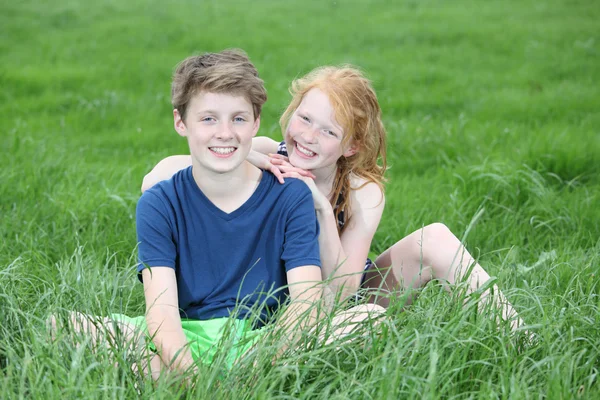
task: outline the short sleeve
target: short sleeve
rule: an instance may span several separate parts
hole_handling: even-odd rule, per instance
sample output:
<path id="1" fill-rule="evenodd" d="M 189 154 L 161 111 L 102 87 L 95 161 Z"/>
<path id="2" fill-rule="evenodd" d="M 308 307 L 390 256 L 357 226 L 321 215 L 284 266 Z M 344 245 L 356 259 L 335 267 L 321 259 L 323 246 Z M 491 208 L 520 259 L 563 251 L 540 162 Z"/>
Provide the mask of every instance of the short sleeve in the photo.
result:
<path id="1" fill-rule="evenodd" d="M 136 223 L 138 246 L 138 255 L 139 263 L 137 267 L 139 273 L 145 268 L 150 267 L 165 266 L 175 268 L 176 254 L 176 245 L 174 241 L 172 217 L 171 219 L 167 208 L 161 198 L 152 192 L 147 191 L 139 199 L 136 210 Z M 139 276 L 141 281 L 141 272 Z"/>
<path id="2" fill-rule="evenodd" d="M 283 248 L 282 258 L 285 264 L 286 271 L 301 266 L 310 265 L 321 266 L 318 238 L 319 232 L 319 227 L 315 211 L 312 195 L 309 190 L 303 182 L 297 181 L 303 186 L 301 193 L 295 193 L 298 195 L 290 207 L 287 215 Z"/>

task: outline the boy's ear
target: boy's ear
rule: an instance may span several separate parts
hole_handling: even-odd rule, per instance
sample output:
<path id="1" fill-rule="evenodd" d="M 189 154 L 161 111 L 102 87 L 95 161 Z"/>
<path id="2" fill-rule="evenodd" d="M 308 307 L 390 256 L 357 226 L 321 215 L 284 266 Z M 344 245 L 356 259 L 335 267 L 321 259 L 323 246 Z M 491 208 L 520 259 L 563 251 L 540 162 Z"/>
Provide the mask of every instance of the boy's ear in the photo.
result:
<path id="1" fill-rule="evenodd" d="M 174 123 L 174 127 L 177 132 L 180 136 L 186 137 L 187 135 L 187 130 L 184 122 L 178 110 L 177 109 L 173 109 Z"/>
<path id="2" fill-rule="evenodd" d="M 253 137 L 256 136 L 258 131 L 260 127 L 260 115 L 255 119 L 253 129 Z"/>
<path id="3" fill-rule="evenodd" d="M 359 149 L 359 146 L 355 144 L 352 144 L 343 154 L 344 157 L 349 157 L 357 153 Z"/>

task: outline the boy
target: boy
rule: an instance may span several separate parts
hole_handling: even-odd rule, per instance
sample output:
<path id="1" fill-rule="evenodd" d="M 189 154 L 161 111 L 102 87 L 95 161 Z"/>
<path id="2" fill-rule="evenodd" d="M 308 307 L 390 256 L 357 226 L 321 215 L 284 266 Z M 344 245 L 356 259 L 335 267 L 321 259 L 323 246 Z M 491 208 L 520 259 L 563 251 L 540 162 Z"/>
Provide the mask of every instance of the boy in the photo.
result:
<path id="1" fill-rule="evenodd" d="M 246 161 L 253 138 L 259 129 L 261 108 L 267 98 L 263 83 L 255 68 L 244 53 L 235 49 L 186 59 L 178 67 L 173 77 L 172 98 L 175 130 L 188 141 L 193 161 L 192 166 L 144 193 L 138 202 L 137 221 L 141 278 L 144 284 L 147 312 L 146 316 L 147 328 L 160 357 L 161 367 L 184 371 L 199 359 L 210 362 L 210 357 L 203 357 L 203 353 L 216 343 L 231 311 L 242 303 L 245 307 L 254 308 L 262 302 L 260 323 L 264 323 L 285 299 L 285 291 L 281 290 L 265 299 L 260 297 L 258 291 L 268 292 L 288 284 L 291 303 L 279 321 L 279 325 L 289 327 L 311 304 L 320 298 L 320 291 L 314 284 L 321 280 L 317 224 L 311 192 L 302 181 L 293 181 L 281 186 L 269 172 L 263 172 Z M 238 311 L 238 331 L 249 330 L 248 311 Z M 206 332 L 206 324 L 213 328 L 220 324 L 214 337 L 198 337 L 196 331 Z"/>
<path id="2" fill-rule="evenodd" d="M 137 204 L 136 218 L 139 247 L 139 278 L 143 281 L 146 304 L 146 317 L 132 318 L 117 314 L 100 322 L 111 337 L 115 327 L 133 344 L 136 332 L 147 332 L 156 353 L 151 359 L 152 376 L 156 377 L 161 370 L 186 371 L 199 361 L 210 363 L 230 313 L 236 309 L 234 325 L 237 336 L 254 335 L 249 317 L 253 309 L 259 311 L 258 326 L 263 325 L 289 296 L 287 308 L 276 323 L 288 336 L 287 347 L 293 343 L 292 333 L 313 322 L 315 316 L 301 317 L 322 296 L 317 284 L 321 279 L 317 223 L 311 192 L 301 180 L 288 180 L 282 186 L 271 173 L 262 171 L 246 161 L 253 138 L 259 129 L 261 108 L 267 98 L 265 88 L 254 66 L 243 52 L 236 49 L 187 58 L 176 69 L 172 84 L 172 98 L 175 131 L 188 140 L 193 161 L 191 167 L 183 170 L 144 193 Z M 88 316 L 74 313 L 71 321 L 76 330 L 90 333 L 96 341 L 101 334 Z M 230 363 L 250 346 L 239 346 L 227 357 Z"/>

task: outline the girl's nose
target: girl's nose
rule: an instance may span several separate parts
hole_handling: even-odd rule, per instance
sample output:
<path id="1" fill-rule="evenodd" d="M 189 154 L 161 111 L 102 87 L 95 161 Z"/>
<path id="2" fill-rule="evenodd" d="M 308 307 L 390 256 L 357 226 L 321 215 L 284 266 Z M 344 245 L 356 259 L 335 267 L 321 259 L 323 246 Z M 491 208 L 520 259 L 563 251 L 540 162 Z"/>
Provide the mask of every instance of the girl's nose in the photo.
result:
<path id="1" fill-rule="evenodd" d="M 315 143 L 318 133 L 315 128 L 307 128 L 302 134 L 302 136 L 307 143 Z"/>

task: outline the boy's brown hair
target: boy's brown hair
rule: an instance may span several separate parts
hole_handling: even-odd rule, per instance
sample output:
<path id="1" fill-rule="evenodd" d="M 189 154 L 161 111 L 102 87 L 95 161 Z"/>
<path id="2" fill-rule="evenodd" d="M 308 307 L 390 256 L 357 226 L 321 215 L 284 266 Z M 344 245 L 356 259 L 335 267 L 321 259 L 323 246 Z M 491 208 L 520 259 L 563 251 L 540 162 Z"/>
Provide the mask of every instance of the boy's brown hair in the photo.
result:
<path id="1" fill-rule="evenodd" d="M 202 91 L 217 93 L 223 93 L 242 96 L 253 105 L 254 119 L 259 118 L 263 104 L 267 101 L 267 95 L 263 80 L 259 76 L 257 70 L 250 60 L 245 52 L 239 49 L 228 49 L 217 53 L 207 53 L 197 56 L 188 57 L 177 66 L 173 76 L 171 91 L 173 108 L 178 110 L 182 120 L 185 120 L 187 107 L 192 97 Z"/>

